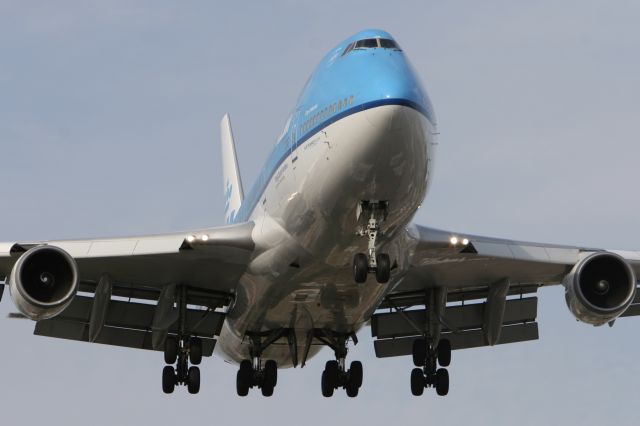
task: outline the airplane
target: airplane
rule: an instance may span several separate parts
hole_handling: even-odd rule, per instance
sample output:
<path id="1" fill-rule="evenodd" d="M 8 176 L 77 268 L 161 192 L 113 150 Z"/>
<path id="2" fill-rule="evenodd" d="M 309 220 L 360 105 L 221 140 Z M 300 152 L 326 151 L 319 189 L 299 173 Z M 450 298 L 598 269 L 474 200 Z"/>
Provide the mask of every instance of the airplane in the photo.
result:
<path id="1" fill-rule="evenodd" d="M 636 276 L 640 271 L 640 253 L 516 241 L 429 228 L 411 222 L 427 193 L 431 180 L 438 134 L 433 106 L 405 52 L 389 33 L 371 28 L 349 37 L 327 53 L 307 81 L 269 157 L 249 193 L 244 193 L 229 115 L 222 117 L 221 135 L 226 225 L 166 234 L 113 238 L 0 243 L 0 275 L 21 315 L 35 321 L 35 335 L 164 352 L 162 390 L 171 394 L 177 385 L 186 386 L 189 393 L 199 393 L 201 358 L 215 355 L 237 364 L 236 393 L 245 397 L 254 387 L 267 397 L 273 395 L 279 368 L 302 367 L 325 346 L 332 348 L 334 357 L 327 361 L 319 383 L 324 398 L 343 388 L 349 397 L 356 397 L 363 383 L 363 365 L 356 359 L 347 364 L 348 345 L 358 343 L 357 332 L 369 325 L 377 357 L 411 356 L 413 363 L 408 379 L 410 392 L 417 397 L 430 387 L 440 396 L 448 394 L 451 351 L 538 339 L 536 293 L 543 286 L 564 285 L 567 307 L 578 321 L 596 326 L 611 325 L 620 317 L 640 315 Z"/>

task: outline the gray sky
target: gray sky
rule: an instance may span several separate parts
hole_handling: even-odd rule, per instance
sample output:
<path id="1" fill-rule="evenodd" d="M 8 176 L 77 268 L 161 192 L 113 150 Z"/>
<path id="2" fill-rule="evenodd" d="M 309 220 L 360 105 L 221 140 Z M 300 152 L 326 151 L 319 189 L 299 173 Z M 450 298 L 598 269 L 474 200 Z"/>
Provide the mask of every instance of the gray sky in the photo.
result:
<path id="1" fill-rule="evenodd" d="M 366 27 L 384 28 L 394 35 L 419 71 L 435 106 L 441 132 L 437 168 L 431 192 L 414 220 L 422 224 L 473 233 L 531 240 L 624 249 L 640 249 L 637 185 L 637 125 L 640 114 L 640 4 L 632 1 L 536 1 L 296 2 L 32 1 L 0 1 L 0 241 L 156 233 L 222 224 L 223 208 L 218 122 L 226 111 L 231 114 L 245 188 L 251 184 L 277 137 L 302 85 L 321 57 L 339 41 Z M 320 397 L 320 373 L 331 351 L 324 351 L 304 369 L 281 371 L 275 396 L 267 399 L 254 392 L 244 399 L 235 396 L 236 368 L 217 359 L 203 360 L 201 394 L 192 397 L 181 387 L 170 397 L 161 392 L 162 354 L 34 337 L 30 321 L 0 320 L 4 349 L 0 363 L 2 423 L 127 424 L 186 421 L 211 424 L 233 421 L 320 425 L 351 422 L 367 424 L 514 424 L 636 424 L 639 371 L 638 319 L 620 319 L 612 329 L 577 324 L 565 306 L 562 288 L 541 291 L 539 315 L 541 341 L 453 353 L 450 396 L 443 398 L 429 392 L 417 399 L 409 391 L 410 358 L 375 359 L 368 328 L 360 333 L 361 342 L 349 355 L 364 362 L 365 377 L 360 396 L 353 401 L 338 391 L 332 400 Z M 0 317 L 13 310 L 9 296 L 5 294 Z"/>

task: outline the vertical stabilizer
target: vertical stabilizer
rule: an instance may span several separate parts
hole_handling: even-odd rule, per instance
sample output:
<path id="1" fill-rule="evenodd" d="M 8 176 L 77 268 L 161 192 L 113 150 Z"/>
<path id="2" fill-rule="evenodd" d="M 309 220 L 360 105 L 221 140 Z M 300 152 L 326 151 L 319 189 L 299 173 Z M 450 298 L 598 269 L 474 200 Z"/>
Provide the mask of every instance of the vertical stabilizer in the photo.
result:
<path id="1" fill-rule="evenodd" d="M 244 196 L 236 154 L 235 146 L 230 121 L 229 115 L 225 114 L 221 121 L 221 139 L 224 183 L 225 205 L 225 223 L 233 223 L 240 207 Z"/>

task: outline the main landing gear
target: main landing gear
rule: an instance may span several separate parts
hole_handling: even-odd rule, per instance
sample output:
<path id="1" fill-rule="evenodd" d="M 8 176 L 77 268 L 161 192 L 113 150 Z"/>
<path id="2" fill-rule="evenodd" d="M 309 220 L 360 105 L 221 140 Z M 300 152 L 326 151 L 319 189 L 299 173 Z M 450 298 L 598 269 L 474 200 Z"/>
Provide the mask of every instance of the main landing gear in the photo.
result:
<path id="1" fill-rule="evenodd" d="M 200 387 L 200 374 L 199 365 L 202 359 L 202 343 L 201 339 L 196 337 L 186 338 L 178 338 L 175 336 L 167 336 L 165 341 L 164 356 L 166 364 L 176 364 L 175 368 L 171 365 L 166 365 L 163 370 L 162 377 L 162 387 L 164 392 L 168 394 L 173 392 L 176 385 L 186 385 L 190 394 L 198 394 Z M 190 361 L 193 366 L 188 366 Z"/>
<path id="2" fill-rule="evenodd" d="M 263 364 L 260 358 L 253 358 L 253 360 L 244 360 L 240 363 L 240 367 L 237 373 L 236 384 L 237 394 L 240 396 L 247 396 L 250 388 L 256 387 L 260 388 L 263 396 L 268 397 L 272 396 L 277 382 L 277 363 L 273 360 L 268 360 Z"/>
<path id="3" fill-rule="evenodd" d="M 358 207 L 358 221 L 360 225 L 357 235 L 368 237 L 368 254 L 360 253 L 355 254 L 353 261 L 353 269 L 354 279 L 356 283 L 365 283 L 368 273 L 374 273 L 378 283 L 387 283 L 390 279 L 391 263 L 389 255 L 385 253 L 377 253 L 376 249 L 377 237 L 382 234 L 380 230 L 380 224 L 386 219 L 388 203 L 385 201 L 362 201 Z M 366 224 L 360 223 L 366 220 Z"/>
<path id="4" fill-rule="evenodd" d="M 348 370 L 346 368 L 347 342 L 350 336 L 345 334 L 336 334 L 328 332 L 323 332 L 323 335 L 315 336 L 333 349 L 337 360 L 328 360 L 322 373 L 321 384 L 322 396 L 329 397 L 333 396 L 335 389 L 344 388 L 348 397 L 356 397 L 363 382 L 363 369 L 361 361 L 352 361 Z M 358 340 L 352 335 L 355 344 Z"/>
<path id="5" fill-rule="evenodd" d="M 268 397 L 272 396 L 277 383 L 278 369 L 276 361 L 272 360 L 262 360 L 262 354 L 265 349 L 280 338 L 285 337 L 288 339 L 290 348 L 296 348 L 295 337 L 295 332 L 291 329 L 280 329 L 263 333 L 246 333 L 251 340 L 250 352 L 251 360 L 247 359 L 242 361 L 236 377 L 236 388 L 238 396 L 247 396 L 250 389 L 254 387 L 260 388 L 263 396 Z M 292 352 L 292 357 L 294 360 L 294 365 L 297 364 L 297 353 Z"/>
<path id="6" fill-rule="evenodd" d="M 444 339 L 439 341 L 438 345 L 434 350 L 432 345 L 427 343 L 427 340 L 420 338 L 414 341 L 412 354 L 414 365 L 418 368 L 414 368 L 411 373 L 411 390 L 413 395 L 418 396 L 422 395 L 425 388 L 431 387 L 435 387 L 437 394 L 441 396 L 447 395 L 449 390 L 449 374 L 447 368 L 437 368 L 438 364 L 442 367 L 449 367 L 451 360 L 451 346 L 449 340 Z"/>
<path id="7" fill-rule="evenodd" d="M 181 286 L 178 293 L 177 303 L 178 309 L 178 318 L 179 326 L 177 335 L 167 335 L 164 344 L 164 360 L 167 365 L 163 368 L 162 377 L 162 386 L 164 393 L 168 394 L 173 392 L 176 385 L 186 385 L 190 394 L 197 394 L 200 389 L 200 371 L 197 365 L 201 364 L 203 351 L 202 341 L 199 337 L 192 336 L 187 332 L 186 321 L 187 291 L 185 286 Z M 188 366 L 190 362 L 193 366 Z"/>

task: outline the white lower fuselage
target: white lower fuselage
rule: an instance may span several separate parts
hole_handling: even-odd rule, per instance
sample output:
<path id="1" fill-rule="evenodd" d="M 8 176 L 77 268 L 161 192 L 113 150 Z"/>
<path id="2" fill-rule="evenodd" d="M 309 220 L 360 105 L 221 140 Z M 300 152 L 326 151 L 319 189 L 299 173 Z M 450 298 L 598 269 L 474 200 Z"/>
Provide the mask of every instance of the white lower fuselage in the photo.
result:
<path id="1" fill-rule="evenodd" d="M 253 234 L 257 255 L 242 278 L 216 348 L 226 358 L 237 362 L 249 358 L 249 340 L 244 338 L 245 333 L 290 328 L 296 329 L 298 352 L 303 353 L 308 330 L 325 328 L 341 332 L 355 332 L 364 324 L 386 293 L 401 277 L 406 267 L 406 254 L 401 243 L 405 228 L 424 198 L 432 170 L 435 129 L 423 114 L 407 106 L 384 105 L 351 114 L 329 125 L 298 146 L 282 163 L 269 182 L 251 216 L 255 224 Z M 383 236 L 378 239 L 378 252 L 386 252 L 397 265 L 388 284 L 379 284 L 372 275 L 365 284 L 356 284 L 353 279 L 352 264 L 354 254 L 367 251 L 367 237 L 358 236 L 357 208 L 361 200 L 388 201 L 388 216 L 381 226 Z M 277 342 L 263 353 L 263 359 L 275 359 L 281 367 L 291 366 L 290 350 L 286 343 Z M 320 346 L 313 346 L 309 355 L 316 354 Z"/>

